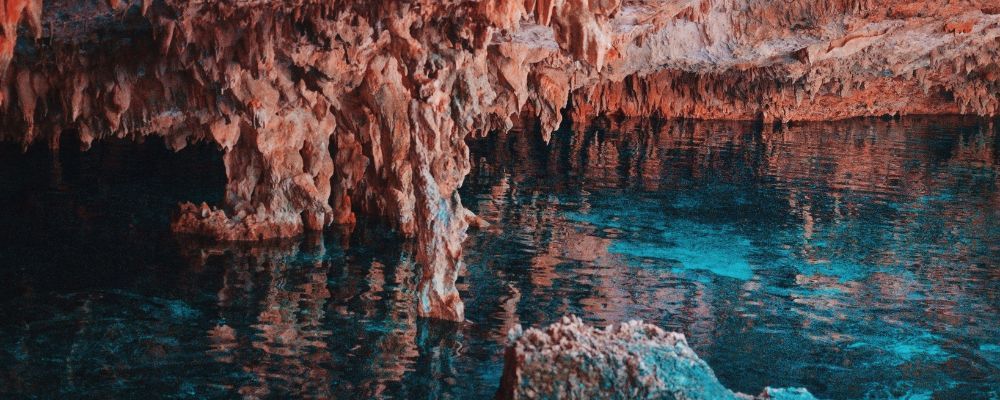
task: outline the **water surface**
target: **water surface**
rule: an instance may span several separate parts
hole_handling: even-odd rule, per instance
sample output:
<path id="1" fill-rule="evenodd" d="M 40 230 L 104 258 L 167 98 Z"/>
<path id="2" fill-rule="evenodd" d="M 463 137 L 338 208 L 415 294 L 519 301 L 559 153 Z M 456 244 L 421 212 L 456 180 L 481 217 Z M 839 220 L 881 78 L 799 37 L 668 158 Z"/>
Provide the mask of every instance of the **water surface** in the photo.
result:
<path id="1" fill-rule="evenodd" d="M 9 147 L 0 156 L 0 280 L 0 397 L 87 398 L 164 396 L 177 398 L 286 397 L 484 398 L 498 387 L 506 331 L 515 325 L 539 326 L 572 312 L 597 325 L 640 318 L 683 333 L 729 388 L 757 394 L 764 386 L 803 386 L 822 398 L 999 398 L 1000 394 L 1000 145 L 996 126 L 980 119 L 908 118 L 900 121 L 858 120 L 779 127 L 717 122 L 603 121 L 557 132 L 548 145 L 531 132 L 514 132 L 473 143 L 474 169 L 462 188 L 463 202 L 493 225 L 471 233 L 466 246 L 467 273 L 460 280 L 468 324 L 429 322 L 415 317 L 413 247 L 376 222 L 362 222 L 357 230 L 254 246 L 213 245 L 169 235 L 166 219 L 179 200 L 220 202 L 224 177 L 218 152 L 198 145 L 173 155 L 159 144 L 102 143 L 86 154 L 65 150 L 53 156 L 37 150 L 21 156 Z"/>

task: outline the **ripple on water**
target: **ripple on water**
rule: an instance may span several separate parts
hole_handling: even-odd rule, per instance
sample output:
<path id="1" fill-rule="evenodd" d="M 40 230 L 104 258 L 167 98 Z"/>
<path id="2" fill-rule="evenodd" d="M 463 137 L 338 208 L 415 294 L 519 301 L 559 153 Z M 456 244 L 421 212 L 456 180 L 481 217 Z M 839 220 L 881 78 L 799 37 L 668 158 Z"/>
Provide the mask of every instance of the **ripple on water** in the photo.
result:
<path id="1" fill-rule="evenodd" d="M 0 299 L 0 398 L 120 398 L 125 397 L 228 398 L 232 396 L 346 398 L 479 398 L 492 396 L 502 371 L 502 352 L 508 330 L 519 324 L 539 326 L 572 312 L 597 325 L 640 318 L 683 333 L 728 388 L 757 394 L 765 387 L 804 386 L 821 398 L 987 398 L 1000 396 L 1000 182 L 997 126 L 980 120 L 934 117 L 891 121 L 857 120 L 776 127 L 724 122 L 603 121 L 585 129 L 559 130 L 548 145 L 528 131 L 471 143 L 476 164 L 461 193 L 465 203 L 493 225 L 470 233 L 460 287 L 469 324 L 434 323 L 416 318 L 414 291 L 419 271 L 413 263 L 413 247 L 380 224 L 364 221 L 351 236 L 329 231 L 324 238 L 253 246 L 216 246 L 178 240 L 165 232 L 166 218 L 179 200 L 217 201 L 225 177 L 218 154 L 194 145 L 176 154 L 97 144 L 89 154 L 65 153 L 59 164 L 41 154 L 2 153 L 0 204 L 0 281 L 10 284 Z"/>

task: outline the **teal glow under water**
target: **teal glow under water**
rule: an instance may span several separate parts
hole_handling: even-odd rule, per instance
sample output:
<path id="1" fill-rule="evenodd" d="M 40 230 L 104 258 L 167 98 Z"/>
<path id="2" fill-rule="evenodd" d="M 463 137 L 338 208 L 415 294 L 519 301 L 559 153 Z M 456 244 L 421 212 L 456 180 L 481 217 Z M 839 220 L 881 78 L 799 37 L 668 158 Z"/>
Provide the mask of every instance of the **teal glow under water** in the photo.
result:
<path id="1" fill-rule="evenodd" d="M 198 147 L 171 155 L 154 144 L 138 152 L 125 144 L 100 144 L 90 153 L 2 155 L 0 206 L 0 279 L 7 284 L 0 300 L 0 397 L 129 397 L 224 398 L 236 395 L 283 397 L 483 398 L 491 396 L 499 382 L 506 331 L 515 325 L 539 326 L 572 312 L 597 325 L 640 318 L 683 333 L 728 388 L 758 394 L 764 386 L 804 386 L 820 398 L 974 399 L 1000 397 L 1000 140 L 995 125 L 976 119 L 913 118 L 900 121 L 857 120 L 776 128 L 750 124 L 694 122 L 599 124 L 587 129 L 559 131 L 548 145 L 531 133 L 518 132 L 473 143 L 474 168 L 462 190 L 463 202 L 493 225 L 470 233 L 465 256 L 467 272 L 459 281 L 469 323 L 452 325 L 415 318 L 413 247 L 376 223 L 364 223 L 350 236 L 333 231 L 307 240 L 250 246 L 220 246 L 175 238 L 166 231 L 166 217 L 180 199 L 217 201 L 224 180 L 216 153 Z"/>

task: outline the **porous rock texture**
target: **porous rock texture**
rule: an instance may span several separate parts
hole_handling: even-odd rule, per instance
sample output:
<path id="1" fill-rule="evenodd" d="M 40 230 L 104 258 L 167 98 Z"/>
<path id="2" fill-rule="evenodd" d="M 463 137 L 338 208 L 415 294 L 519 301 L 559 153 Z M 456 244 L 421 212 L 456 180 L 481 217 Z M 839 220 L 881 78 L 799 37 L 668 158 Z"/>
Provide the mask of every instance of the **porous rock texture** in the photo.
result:
<path id="1" fill-rule="evenodd" d="M 221 240 L 256 240 L 293 236 L 333 224 L 352 225 L 358 212 L 379 216 L 418 242 L 417 262 L 422 266 L 419 315 L 454 320 L 463 319 L 463 304 L 453 283 L 462 270 L 462 244 L 468 225 L 482 222 L 462 206 L 457 190 L 471 167 L 466 139 L 509 129 L 522 118 L 536 118 L 544 138 L 560 125 L 565 111 L 577 121 L 603 113 L 640 116 L 781 120 L 819 120 L 871 115 L 921 113 L 971 113 L 994 116 L 999 110 L 1000 6 L 993 0 L 494 0 L 468 1 L 446 0 L 0 0 L 0 138 L 58 147 L 64 134 L 77 135 L 84 147 L 106 136 L 161 135 L 174 150 L 196 141 L 212 141 L 223 149 L 228 180 L 224 205 L 182 204 L 171 229 Z"/>
<path id="2" fill-rule="evenodd" d="M 658 399 L 714 400 L 737 399 L 816 400 L 807 390 L 799 388 L 779 389 L 765 388 L 761 394 L 754 396 L 732 392 L 720 383 L 707 363 L 700 359 L 688 345 L 683 334 L 665 331 L 654 325 L 633 321 L 597 329 L 587 325 L 575 316 L 568 316 L 542 330 L 532 328 L 522 332 L 519 325 L 509 333 L 510 344 L 505 353 L 505 364 L 500 387 L 495 397 L 499 399 Z"/>

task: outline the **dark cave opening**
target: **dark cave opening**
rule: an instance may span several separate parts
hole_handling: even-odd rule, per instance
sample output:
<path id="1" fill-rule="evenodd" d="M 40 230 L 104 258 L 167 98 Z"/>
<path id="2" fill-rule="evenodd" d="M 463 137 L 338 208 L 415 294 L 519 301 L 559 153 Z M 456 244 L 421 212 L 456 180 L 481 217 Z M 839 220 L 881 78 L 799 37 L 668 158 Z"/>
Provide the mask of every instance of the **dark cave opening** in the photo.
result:
<path id="1" fill-rule="evenodd" d="M 0 300 L 22 296 L 27 291 L 70 291 L 122 282 L 143 274 L 136 269 L 139 259 L 172 258 L 177 249 L 164 249 L 161 243 L 169 243 L 169 217 L 180 201 L 194 200 L 220 204 L 226 180 L 220 151 L 211 143 L 194 143 L 177 152 L 169 150 L 160 137 L 146 137 L 139 140 L 110 138 L 95 142 L 89 150 L 80 152 L 75 133 L 64 133 L 59 150 L 53 151 L 45 143 L 37 143 L 23 152 L 19 144 L 0 141 L 0 204 L 0 239 L 5 245 L 0 254 L 0 278 L 13 289 L 0 292 Z"/>

